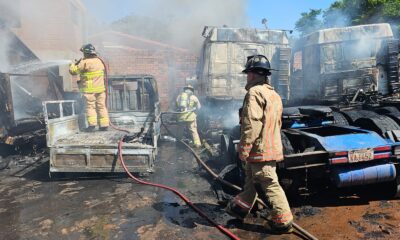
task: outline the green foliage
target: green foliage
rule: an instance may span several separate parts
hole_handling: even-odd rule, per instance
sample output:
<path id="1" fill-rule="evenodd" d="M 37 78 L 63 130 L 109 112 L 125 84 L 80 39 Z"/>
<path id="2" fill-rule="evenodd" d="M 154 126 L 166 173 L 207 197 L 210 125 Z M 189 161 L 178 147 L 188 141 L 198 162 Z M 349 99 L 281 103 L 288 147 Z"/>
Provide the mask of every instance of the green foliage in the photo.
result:
<path id="1" fill-rule="evenodd" d="M 297 31 L 299 31 L 301 35 L 305 35 L 311 31 L 323 28 L 348 26 L 349 25 L 354 25 L 376 23 L 387 22 L 400 26 L 400 0 L 337 0 L 327 9 L 322 12 L 322 23 L 318 19 L 318 18 L 322 11 L 316 11 L 312 9 L 307 13 L 302 13 L 301 18 L 297 21 L 295 26 Z"/>
<path id="2" fill-rule="evenodd" d="M 318 18 L 321 14 L 322 10 L 320 9 L 310 9 L 309 13 L 305 12 L 301 13 L 301 17 L 295 24 L 295 29 L 301 33 L 301 35 L 305 35 L 316 30 L 320 29 L 322 25 L 322 21 Z"/>

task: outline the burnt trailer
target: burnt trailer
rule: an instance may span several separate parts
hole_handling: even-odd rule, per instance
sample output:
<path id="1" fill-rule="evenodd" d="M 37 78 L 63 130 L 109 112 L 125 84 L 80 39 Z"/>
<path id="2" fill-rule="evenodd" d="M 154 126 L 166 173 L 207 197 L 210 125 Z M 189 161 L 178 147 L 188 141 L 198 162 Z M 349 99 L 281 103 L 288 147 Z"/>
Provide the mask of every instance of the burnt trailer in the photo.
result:
<path id="1" fill-rule="evenodd" d="M 292 74 L 291 95 L 292 105 L 301 103 L 306 104 L 310 103 L 315 104 L 333 105 L 343 101 L 345 96 L 354 97 L 357 92 L 368 93 L 383 96 L 387 96 L 399 91 L 398 55 L 399 51 L 399 40 L 395 39 L 390 25 L 386 23 L 382 23 L 339 28 L 333 28 L 320 30 L 307 35 L 298 41 L 295 45 L 293 57 Z"/>
<path id="2" fill-rule="evenodd" d="M 271 76 L 272 82 L 284 101 L 289 100 L 289 94 L 290 60 L 291 50 L 287 36 L 285 31 L 280 30 L 245 28 L 213 27 L 206 26 L 203 31 L 204 42 L 198 67 L 198 78 L 197 87 L 201 102 L 203 106 L 199 114 L 198 120 L 201 129 L 208 129 L 202 133 L 206 136 L 219 136 L 222 129 L 228 129 L 237 124 L 238 120 L 237 110 L 241 105 L 246 92 L 245 88 L 246 82 L 246 75 L 241 73 L 246 62 L 248 56 L 256 54 L 265 55 L 277 71 L 274 71 Z"/>
<path id="3" fill-rule="evenodd" d="M 23 149 L 30 150 L 41 147 L 45 145 L 45 130 L 43 114 L 41 106 L 41 102 L 47 100 L 54 100 L 63 98 L 63 90 L 58 68 L 49 66 L 42 63 L 39 59 L 15 34 L 4 26 L 0 26 L 1 40 L 3 40 L 7 46 L 6 50 L 3 52 L 0 75 L 0 155 L 5 155 L 12 152 L 15 149 L 19 150 Z"/>
<path id="4" fill-rule="evenodd" d="M 133 172 L 144 173 L 153 172 L 154 162 L 157 152 L 157 146 L 160 133 L 160 115 L 159 98 L 156 81 L 152 76 L 146 75 L 108 76 L 107 104 L 110 120 L 113 126 L 107 131 L 86 132 L 82 129 L 87 128 L 85 115 L 76 111 L 75 107 L 76 101 L 70 100 L 43 102 L 46 123 L 47 137 L 47 144 L 50 150 L 50 173 L 63 172 L 120 172 L 124 171 L 118 159 L 118 143 L 122 138 L 125 142 L 122 152 L 126 166 Z M 118 129 L 129 130 L 129 134 Z"/>
<path id="5" fill-rule="evenodd" d="M 313 185 L 317 187 L 323 185 L 330 184 L 340 188 L 382 183 L 386 184 L 396 196 L 400 196 L 400 169 L 399 165 L 400 153 L 400 112 L 396 104 L 389 107 L 385 105 L 390 99 L 392 103 L 399 86 L 398 63 L 398 40 L 394 38 L 389 24 L 373 24 L 350 27 L 326 29 L 309 34 L 298 42 L 293 55 L 293 70 L 290 82 L 290 99 L 285 104 L 283 114 L 282 141 L 284 149 L 284 160 L 278 164 L 277 171 L 286 189 L 296 193 L 301 189 L 310 189 Z M 221 136 L 221 151 L 228 169 L 232 169 L 232 164 L 238 166 L 239 175 L 243 176 L 237 154 L 237 147 L 240 127 L 236 127 L 229 133 Z M 232 171 L 224 171 L 228 178 Z"/>
<path id="6" fill-rule="evenodd" d="M 57 99 L 55 92 L 60 93 L 55 84 L 54 76 L 49 76 L 47 70 L 30 74 L 4 73 L 0 73 L 0 143 L 3 147 L 14 148 L 21 148 L 28 145 L 30 149 L 39 148 L 45 145 L 45 130 L 44 119 L 41 105 L 43 100 Z"/>

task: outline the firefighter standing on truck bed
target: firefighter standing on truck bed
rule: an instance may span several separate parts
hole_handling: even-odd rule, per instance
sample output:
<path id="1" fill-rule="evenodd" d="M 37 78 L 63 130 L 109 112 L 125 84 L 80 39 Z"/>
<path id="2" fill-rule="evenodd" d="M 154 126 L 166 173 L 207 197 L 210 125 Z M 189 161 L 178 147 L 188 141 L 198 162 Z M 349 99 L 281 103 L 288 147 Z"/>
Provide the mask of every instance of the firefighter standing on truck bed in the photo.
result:
<path id="1" fill-rule="evenodd" d="M 82 93 L 86 103 L 86 114 L 89 127 L 85 130 L 89 132 L 94 131 L 98 122 L 100 126 L 99 131 L 107 131 L 109 124 L 109 118 L 106 105 L 105 80 L 105 67 L 102 60 L 98 57 L 94 47 L 92 44 L 86 44 L 79 50 L 84 53 L 84 58 L 71 65 L 69 70 L 72 75 L 80 75 L 80 79 L 78 83 L 79 88 Z"/>
<path id="2" fill-rule="evenodd" d="M 241 134 L 239 148 L 239 158 L 244 161 L 246 178 L 243 192 L 239 194 L 228 203 L 226 210 L 229 214 L 241 219 L 245 218 L 252 208 L 258 195 L 267 205 L 271 205 L 272 209 L 269 218 L 267 229 L 276 233 L 288 233 L 292 231 L 292 225 L 293 217 L 287 199 L 283 190 L 279 184 L 276 172 L 276 162 L 283 160 L 283 151 L 280 132 L 282 123 L 281 120 L 283 108 L 281 98 L 270 85 L 268 81 L 268 77 L 271 69 L 268 59 L 262 55 L 249 56 L 243 73 L 247 73 L 247 83 L 246 87 L 247 93 L 244 100 L 241 115 Z"/>
<path id="3" fill-rule="evenodd" d="M 183 89 L 182 93 L 178 95 L 176 102 L 177 112 L 183 112 L 177 115 L 177 120 L 183 128 L 180 128 L 180 132 L 185 129 L 189 131 L 193 141 L 193 145 L 196 147 L 201 147 L 201 143 L 199 135 L 197 129 L 197 125 L 196 112 L 202 107 L 198 99 L 194 94 L 194 87 L 190 85 L 186 85 Z M 181 136 L 184 134 L 178 134 Z"/>

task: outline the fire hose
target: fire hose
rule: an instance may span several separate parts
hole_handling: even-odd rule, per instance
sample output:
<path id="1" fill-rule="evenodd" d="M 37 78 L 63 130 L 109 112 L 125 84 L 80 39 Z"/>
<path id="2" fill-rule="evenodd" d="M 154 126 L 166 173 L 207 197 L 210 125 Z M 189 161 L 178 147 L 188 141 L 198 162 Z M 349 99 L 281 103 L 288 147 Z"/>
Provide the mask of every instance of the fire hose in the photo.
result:
<path id="1" fill-rule="evenodd" d="M 182 143 L 192 154 L 195 158 L 199 165 L 200 165 L 216 180 L 217 180 L 226 186 L 238 191 L 242 191 L 242 188 L 227 181 L 222 178 L 211 169 L 200 157 L 187 143 L 180 139 L 178 139 L 180 143 Z M 296 230 L 305 237 L 310 240 L 318 240 L 317 238 L 307 231 L 294 222 L 292 224 L 294 229 Z M 176 137 L 164 123 L 163 120 L 163 115 L 168 114 L 180 114 L 183 112 L 163 112 L 165 113 L 161 113 L 161 124 L 171 136 Z M 261 199 L 257 197 L 256 201 L 265 208 L 267 209 L 269 208 Z"/>
<path id="2" fill-rule="evenodd" d="M 202 217 L 213 225 L 220 231 L 224 234 L 232 239 L 239 240 L 241 239 L 235 235 L 227 229 L 210 218 L 200 209 L 196 206 L 184 195 L 177 190 L 171 187 L 161 184 L 144 181 L 136 177 L 130 172 L 125 163 L 123 158 L 122 149 L 125 136 L 123 136 L 118 143 L 118 157 L 124 169 L 128 176 L 136 182 L 140 184 L 161 188 L 168 190 L 172 192 L 178 196 L 188 205 L 194 210 Z M 107 67 L 105 63 L 102 59 L 98 57 L 103 64 L 105 70 L 104 78 L 106 90 L 106 103 L 108 98 L 108 80 Z M 113 124 L 110 119 L 109 123 L 112 128 L 118 131 L 121 131 L 129 134 L 131 132 L 125 129 L 119 128 Z"/>
<path id="3" fill-rule="evenodd" d="M 210 218 L 190 201 L 187 197 L 174 188 L 169 187 L 165 185 L 149 182 L 143 181 L 131 174 L 124 161 L 122 152 L 123 142 L 124 137 L 119 140 L 118 145 L 118 156 L 125 171 L 131 179 L 140 184 L 152 186 L 165 189 L 171 191 L 182 199 L 187 204 L 201 216 L 213 225 L 220 231 L 232 239 L 236 239 L 240 240 L 240 238 L 235 235 L 227 229 L 214 221 Z M 210 168 L 205 164 L 194 150 L 186 143 L 180 139 L 179 141 L 187 147 L 194 156 L 197 162 L 206 169 L 206 171 L 210 174 L 216 179 L 227 186 L 239 191 L 243 190 L 241 188 L 228 182 L 221 178 Z M 316 240 L 318 239 L 299 226 L 293 222 L 293 227 L 302 234 L 311 240 Z M 105 68 L 105 73 L 104 78 L 106 89 L 106 103 L 108 96 L 108 79 L 107 68 L 105 62 L 99 57 Z M 162 126 L 165 128 L 170 135 L 174 136 L 164 123 L 162 116 L 165 114 L 182 114 L 182 112 L 163 112 L 160 117 Z M 116 130 L 121 131 L 126 133 L 130 133 L 129 130 L 119 128 L 112 124 L 110 120 L 110 126 Z M 263 201 L 258 198 L 257 197 L 257 201 L 266 208 L 268 207 Z"/>

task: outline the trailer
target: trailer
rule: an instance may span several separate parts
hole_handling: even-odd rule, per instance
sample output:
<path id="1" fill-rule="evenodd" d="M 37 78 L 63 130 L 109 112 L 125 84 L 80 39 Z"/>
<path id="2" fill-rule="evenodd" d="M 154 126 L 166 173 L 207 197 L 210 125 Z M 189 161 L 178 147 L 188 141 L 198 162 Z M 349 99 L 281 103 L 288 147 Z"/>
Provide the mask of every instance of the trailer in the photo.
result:
<path id="1" fill-rule="evenodd" d="M 111 123 L 113 127 L 107 131 L 85 132 L 86 124 L 85 116 L 76 112 L 76 101 L 70 100 L 43 102 L 45 116 L 47 144 L 50 150 L 50 173 L 61 172 L 123 172 L 124 170 L 118 160 L 118 141 L 122 139 L 125 143 L 122 154 L 126 164 L 131 172 L 149 173 L 154 171 L 154 163 L 157 153 L 157 144 L 160 133 L 160 116 L 159 99 L 156 81 L 151 75 L 130 75 L 126 76 L 112 76 L 108 77 L 107 104 Z M 129 134 L 118 129 L 129 130 Z"/>
<path id="2" fill-rule="evenodd" d="M 199 113 L 198 118 L 199 129 L 203 129 L 201 134 L 206 137 L 219 139 L 222 129 L 229 129 L 235 126 L 238 120 L 237 111 L 241 104 L 246 92 L 244 88 L 246 83 L 246 76 L 241 73 L 242 69 L 249 55 L 260 54 L 267 56 L 277 71 L 272 72 L 271 78 L 274 85 L 284 101 L 289 99 L 290 58 L 291 50 L 286 32 L 281 30 L 245 28 L 215 27 L 205 26 L 203 32 L 204 41 L 198 66 L 198 82 L 193 83 L 198 91 L 198 95 L 202 104 L 202 108 Z M 222 112 L 226 113 L 223 115 L 219 114 Z"/>
<path id="3" fill-rule="evenodd" d="M 333 185 L 338 188 L 361 186 L 382 183 L 390 187 L 395 196 L 400 197 L 399 159 L 400 149 L 400 118 L 398 94 L 399 78 L 398 65 L 399 41 L 395 39 L 389 24 L 372 24 L 351 27 L 326 29 L 309 34 L 299 41 L 294 49 L 289 101 L 284 101 L 285 105 L 283 114 L 282 141 L 284 148 L 284 160 L 278 164 L 277 170 L 282 185 L 290 193 L 298 193 L 300 189 L 310 189 L 313 184 L 319 186 Z M 221 135 L 221 152 L 225 167 L 221 174 L 231 179 L 238 175 L 244 180 L 241 163 L 237 156 L 237 144 L 240 137 L 240 125 Z"/>

